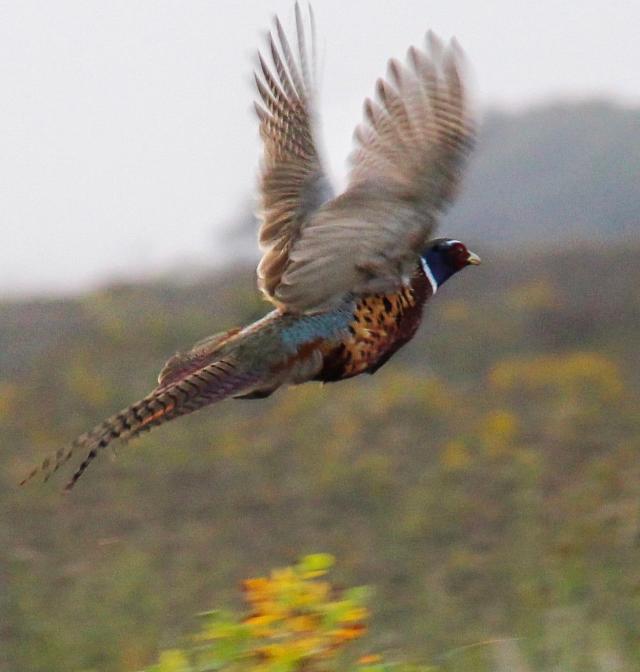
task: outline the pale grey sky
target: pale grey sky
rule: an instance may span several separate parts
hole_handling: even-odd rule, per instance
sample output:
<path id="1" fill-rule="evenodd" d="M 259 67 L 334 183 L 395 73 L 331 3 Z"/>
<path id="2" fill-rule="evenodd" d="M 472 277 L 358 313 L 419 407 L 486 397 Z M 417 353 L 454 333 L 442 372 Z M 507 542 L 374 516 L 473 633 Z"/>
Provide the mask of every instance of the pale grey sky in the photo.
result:
<path id="1" fill-rule="evenodd" d="M 248 196 L 254 193 L 258 149 L 256 126 L 250 107 L 253 95 L 250 77 L 253 54 L 275 12 L 290 26 L 293 4 L 288 0 L 197 1 L 193 0 L 0 0 L 0 125 L 0 295 L 69 291 L 119 278 L 138 277 L 184 263 L 212 264 L 227 257 L 225 240 L 215 235 L 237 217 Z M 473 67 L 476 100 L 482 106 L 520 107 L 551 98 L 609 96 L 630 104 L 640 104 L 640 2 L 636 0 L 535 0 L 402 0 L 314 0 L 322 65 L 321 114 L 331 169 L 339 179 L 363 102 L 390 56 L 402 56 L 410 44 L 420 42 L 427 27 L 444 37 L 457 36 Z"/>

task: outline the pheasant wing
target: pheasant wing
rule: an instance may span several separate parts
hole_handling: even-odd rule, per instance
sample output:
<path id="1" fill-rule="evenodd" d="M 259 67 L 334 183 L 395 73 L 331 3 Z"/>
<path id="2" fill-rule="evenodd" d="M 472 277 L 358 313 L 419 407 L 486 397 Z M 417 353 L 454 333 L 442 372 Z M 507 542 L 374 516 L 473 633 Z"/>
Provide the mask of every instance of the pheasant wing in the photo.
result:
<path id="1" fill-rule="evenodd" d="M 297 42 L 297 57 L 291 47 L 279 20 L 275 18 L 275 30 L 268 38 L 271 67 L 259 52 L 259 70 L 255 76 L 260 101 L 254 105 L 260 122 L 260 133 L 264 146 L 261 174 L 261 222 L 259 240 L 263 253 L 258 269 L 258 286 L 265 296 L 276 303 L 275 290 L 288 263 L 289 251 L 299 238 L 310 214 L 332 197 L 332 190 L 322 166 L 315 138 L 313 100 L 313 86 L 311 69 L 315 69 L 313 13 L 309 9 L 312 38 L 312 62 L 310 66 L 306 43 L 306 36 L 300 9 L 296 2 L 295 11 Z"/>
<path id="2" fill-rule="evenodd" d="M 446 48 L 433 34 L 428 34 L 425 49 L 409 48 L 405 65 L 391 59 L 387 78 L 377 81 L 375 100 L 366 99 L 364 106 L 364 120 L 356 129 L 349 184 L 346 192 L 320 210 L 300 233 L 289 254 L 289 262 L 274 296 L 291 310 L 304 311 L 318 309 L 340 298 L 347 292 L 386 291 L 398 286 L 413 269 L 417 256 L 435 229 L 439 215 L 454 199 L 467 156 L 473 144 L 474 131 L 462 77 L 463 59 L 461 50 L 453 40 Z"/>

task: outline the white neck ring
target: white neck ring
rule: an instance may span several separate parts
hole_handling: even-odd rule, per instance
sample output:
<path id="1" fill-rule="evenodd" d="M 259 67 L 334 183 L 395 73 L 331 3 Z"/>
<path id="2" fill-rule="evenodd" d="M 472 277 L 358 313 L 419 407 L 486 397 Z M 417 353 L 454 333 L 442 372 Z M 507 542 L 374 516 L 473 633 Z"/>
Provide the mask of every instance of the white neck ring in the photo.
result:
<path id="1" fill-rule="evenodd" d="M 420 262 L 423 270 L 431 286 L 433 296 L 437 292 L 438 288 L 438 284 L 430 268 L 424 258 L 420 256 Z"/>

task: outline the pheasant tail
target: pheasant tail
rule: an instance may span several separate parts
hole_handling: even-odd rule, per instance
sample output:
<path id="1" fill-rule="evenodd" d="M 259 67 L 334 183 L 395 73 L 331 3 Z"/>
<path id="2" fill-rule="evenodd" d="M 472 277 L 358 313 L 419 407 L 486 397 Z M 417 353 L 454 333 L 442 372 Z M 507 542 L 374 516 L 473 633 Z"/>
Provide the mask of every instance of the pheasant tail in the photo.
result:
<path id="1" fill-rule="evenodd" d="M 135 437 L 147 430 L 180 416 L 188 414 L 208 405 L 248 390 L 258 382 L 258 377 L 239 369 L 233 361 L 220 360 L 188 373 L 181 378 L 171 380 L 170 384 L 161 385 L 144 398 L 107 419 L 90 431 L 82 435 L 66 448 L 62 448 L 47 458 L 24 478 L 20 485 L 24 485 L 38 474 L 42 474 L 45 481 L 71 458 L 77 451 L 83 451 L 87 454 L 65 487 L 65 491 L 71 490 L 98 453 L 117 439 L 124 441 Z"/>

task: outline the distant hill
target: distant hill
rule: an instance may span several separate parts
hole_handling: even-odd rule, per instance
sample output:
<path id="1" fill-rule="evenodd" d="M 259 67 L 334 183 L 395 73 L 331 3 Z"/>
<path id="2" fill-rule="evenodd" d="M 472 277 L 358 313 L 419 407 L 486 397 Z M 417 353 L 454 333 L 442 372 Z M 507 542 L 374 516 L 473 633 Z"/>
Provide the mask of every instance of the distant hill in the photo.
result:
<path id="1" fill-rule="evenodd" d="M 516 113 L 491 113 L 486 117 L 460 199 L 451 212 L 443 230 L 471 241 L 493 239 L 499 244 L 588 241 L 635 236 L 640 232 L 640 110 L 621 107 L 609 102 L 593 102 L 549 105 Z"/>
<path id="2" fill-rule="evenodd" d="M 591 101 L 580 103 L 557 103 L 517 112 L 489 112 L 483 120 L 477 144 L 458 201 L 445 218 L 441 231 L 486 249 L 488 243 L 501 248 L 523 243 L 544 247 L 557 242 L 561 244 L 595 242 L 640 237 L 640 109 L 626 108 L 607 101 Z M 225 248 L 242 257 L 257 258 L 258 253 L 255 238 L 257 223 L 251 214 L 246 214 L 224 240 Z"/>

